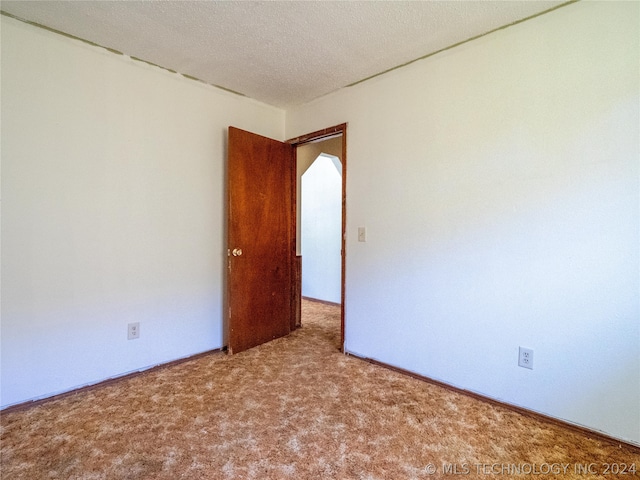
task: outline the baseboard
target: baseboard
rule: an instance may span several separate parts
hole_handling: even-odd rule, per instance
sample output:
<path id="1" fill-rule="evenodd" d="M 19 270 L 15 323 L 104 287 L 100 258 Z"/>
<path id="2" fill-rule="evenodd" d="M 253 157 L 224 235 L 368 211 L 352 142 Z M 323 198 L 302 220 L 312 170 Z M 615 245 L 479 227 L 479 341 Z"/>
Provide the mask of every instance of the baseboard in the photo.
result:
<path id="1" fill-rule="evenodd" d="M 312 298 L 313 297 L 302 296 L 302 299 L 308 301 L 319 303 L 332 306 L 341 306 L 341 303 L 332 302 L 324 300 Z"/>
<path id="2" fill-rule="evenodd" d="M 376 360 L 360 356 L 346 351 L 345 354 L 371 364 L 379 366 L 396 372 L 446 389 L 493 405 L 502 407 L 540 421 L 562 427 L 573 431 L 619 447 L 624 446 L 630 449 L 636 453 L 640 454 L 640 445 L 614 437 L 598 431 L 537 412 L 521 407 L 497 400 L 481 394 L 450 385 L 444 382 L 440 381 Z"/>
<path id="3" fill-rule="evenodd" d="M 592 437 L 609 444 L 627 447 L 640 455 L 640 446 L 628 441 L 622 440 L 604 433 L 565 421 L 553 417 L 504 402 L 430 378 L 380 361 L 345 352 L 349 356 L 402 374 L 490 404 L 502 407 L 541 421 L 574 431 L 578 433 Z M 75 389 L 38 400 L 31 400 L 6 407 L 0 410 L 4 414 L 25 410 L 56 400 L 81 393 L 97 389 L 145 374 L 174 366 L 206 356 L 226 351 L 226 347 L 211 350 L 154 366 L 147 369 L 134 372 Z M 330 302 L 308 299 L 307 300 L 336 305 Z"/>
<path id="4" fill-rule="evenodd" d="M 186 357 L 163 363 L 141 370 L 114 377 L 88 385 L 72 389 L 68 391 L 43 398 L 35 400 L 30 400 L 5 407 L 0 410 L 4 414 L 26 410 L 49 402 L 85 392 L 94 390 L 145 374 L 174 366 L 209 355 L 226 351 L 227 347 L 213 349 Z"/>

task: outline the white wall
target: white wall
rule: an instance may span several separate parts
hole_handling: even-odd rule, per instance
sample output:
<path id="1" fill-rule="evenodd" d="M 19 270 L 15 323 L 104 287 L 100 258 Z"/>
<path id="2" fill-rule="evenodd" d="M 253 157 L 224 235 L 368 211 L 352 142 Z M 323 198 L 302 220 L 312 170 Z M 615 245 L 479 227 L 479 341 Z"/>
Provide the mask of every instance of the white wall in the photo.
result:
<path id="1" fill-rule="evenodd" d="M 287 138 L 348 121 L 346 328 L 346 350 L 391 364 L 479 393 L 640 444 L 639 180 L 639 2 L 580 2 L 444 52 L 287 112 Z M 534 370 L 517 367 L 518 345 L 534 349 Z M 368 227 L 367 243 L 357 243 L 357 226 Z"/>
<path id="2" fill-rule="evenodd" d="M 2 16 L 2 253 L 2 393 L 1 406 L 52 394 L 120 374 L 223 346 L 223 267 L 225 259 L 224 188 L 227 125 L 232 125 L 283 140 L 285 112 L 49 32 Z M 127 323 L 140 322 L 140 339 L 127 341 Z"/>
<path id="3" fill-rule="evenodd" d="M 297 216 L 296 223 L 297 228 L 296 243 L 296 251 L 297 255 L 302 255 L 301 244 L 302 234 L 301 230 L 302 220 L 301 222 L 302 203 L 301 199 L 302 185 L 302 176 L 321 153 L 327 154 L 341 160 L 342 154 L 342 135 L 338 136 L 297 146 L 296 153 L 297 186 L 296 191 L 296 212 Z"/>
<path id="4" fill-rule="evenodd" d="M 302 176 L 302 213 L 301 217 L 302 257 L 302 296 L 335 303 L 341 303 L 342 276 L 341 271 L 342 260 L 341 256 L 342 242 L 342 182 L 340 159 L 321 154 Z"/>

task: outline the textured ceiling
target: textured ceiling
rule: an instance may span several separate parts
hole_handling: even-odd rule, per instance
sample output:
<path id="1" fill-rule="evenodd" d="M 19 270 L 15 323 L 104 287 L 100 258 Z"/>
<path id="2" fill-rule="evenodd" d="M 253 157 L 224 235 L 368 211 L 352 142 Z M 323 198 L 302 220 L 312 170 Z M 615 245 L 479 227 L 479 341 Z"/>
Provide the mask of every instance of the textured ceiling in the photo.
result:
<path id="1" fill-rule="evenodd" d="M 562 4 L 561 1 L 206 1 L 18 1 L 2 0 L 0 6 L 4 12 L 124 53 L 158 65 L 243 94 L 269 104 L 284 107 L 300 104 L 418 58 Z"/>

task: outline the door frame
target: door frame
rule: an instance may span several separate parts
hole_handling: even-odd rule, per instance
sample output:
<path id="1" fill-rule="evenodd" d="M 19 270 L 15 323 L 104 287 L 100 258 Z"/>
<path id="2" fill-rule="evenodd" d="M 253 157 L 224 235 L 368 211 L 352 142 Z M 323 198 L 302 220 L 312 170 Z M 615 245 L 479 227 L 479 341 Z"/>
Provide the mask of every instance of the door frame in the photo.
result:
<path id="1" fill-rule="evenodd" d="M 341 310 L 340 349 L 344 354 L 345 326 L 345 297 L 346 261 L 346 195 L 347 163 L 347 122 L 286 140 L 285 143 L 291 144 L 294 148 L 293 163 L 293 186 L 292 190 L 293 220 L 293 250 L 295 253 L 295 244 L 298 230 L 297 219 L 297 177 L 296 173 L 297 157 L 297 147 L 306 144 L 316 142 L 340 135 L 342 139 L 342 216 L 341 239 Z M 292 318 L 295 318 L 295 313 L 300 310 L 301 295 L 294 295 L 294 305 L 292 305 Z M 295 283 L 292 292 L 299 292 L 299 284 L 302 278 L 293 271 L 292 278 Z M 297 255 L 291 266 L 297 270 Z"/>

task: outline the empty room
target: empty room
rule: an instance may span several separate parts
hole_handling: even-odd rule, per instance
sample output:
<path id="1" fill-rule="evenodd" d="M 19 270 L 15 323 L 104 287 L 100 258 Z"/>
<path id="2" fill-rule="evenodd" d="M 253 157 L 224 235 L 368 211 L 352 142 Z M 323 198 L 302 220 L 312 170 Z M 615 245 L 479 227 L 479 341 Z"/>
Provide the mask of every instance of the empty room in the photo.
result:
<path id="1" fill-rule="evenodd" d="M 231 479 L 626 478 L 640 477 L 640 1 L 25 1 L 1 0 L 1 14 L 1 199 L 0 450 L 2 479 Z M 330 235 L 331 254 L 315 253 L 303 232 L 314 238 Z M 327 228 L 321 215 L 330 188 L 333 225 Z M 314 187 L 319 193 L 318 207 L 305 214 Z M 322 171 L 332 187 L 308 179 Z"/>

